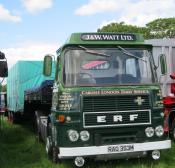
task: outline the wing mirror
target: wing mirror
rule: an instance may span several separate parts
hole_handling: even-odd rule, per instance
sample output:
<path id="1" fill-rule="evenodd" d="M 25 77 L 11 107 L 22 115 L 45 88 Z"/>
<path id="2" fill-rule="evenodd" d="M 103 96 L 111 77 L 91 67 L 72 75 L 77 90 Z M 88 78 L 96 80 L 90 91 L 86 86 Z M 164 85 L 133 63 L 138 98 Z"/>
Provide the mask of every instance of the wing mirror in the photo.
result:
<path id="1" fill-rule="evenodd" d="M 1 52 L 0 53 L 0 77 L 7 77 L 8 75 L 8 68 L 7 61 L 5 57 L 5 54 Z"/>
<path id="2" fill-rule="evenodd" d="M 161 54 L 159 57 L 160 67 L 162 75 L 165 75 L 167 73 L 167 69 L 166 58 L 164 54 Z"/>
<path id="3" fill-rule="evenodd" d="M 5 54 L 4 53 L 0 51 L 0 60 L 3 59 L 5 59 Z"/>
<path id="4" fill-rule="evenodd" d="M 50 55 L 46 55 L 44 58 L 43 70 L 43 74 L 46 76 L 51 76 L 52 72 L 52 56 Z"/>

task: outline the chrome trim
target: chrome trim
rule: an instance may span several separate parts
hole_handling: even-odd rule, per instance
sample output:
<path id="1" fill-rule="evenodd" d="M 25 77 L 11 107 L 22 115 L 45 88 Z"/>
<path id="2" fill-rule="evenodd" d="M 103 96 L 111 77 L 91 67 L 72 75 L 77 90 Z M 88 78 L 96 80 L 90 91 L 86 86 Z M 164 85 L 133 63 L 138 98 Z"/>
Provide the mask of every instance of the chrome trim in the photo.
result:
<path id="1" fill-rule="evenodd" d="M 60 153 L 58 155 L 59 158 L 72 158 L 78 156 L 92 156 L 95 158 L 94 156 L 107 155 L 109 155 L 119 153 L 128 153 L 141 152 L 156 150 L 168 149 L 171 148 L 171 140 L 164 140 L 162 141 L 146 142 L 140 143 L 122 144 L 107 145 L 101 146 L 96 146 L 78 147 L 60 147 L 59 149 Z M 133 145 L 134 147 L 134 149 L 130 151 L 114 151 L 110 152 L 108 151 L 108 147 L 122 146 L 126 146 L 124 145 Z"/>
<path id="2" fill-rule="evenodd" d="M 131 126 L 142 125 L 146 125 L 151 124 L 151 109 L 146 109 L 144 110 L 137 110 L 123 111 L 114 111 L 100 112 L 83 112 L 83 127 L 86 128 L 91 128 L 106 127 L 111 127 L 124 126 L 128 126 L 133 125 Z M 124 124 L 120 124 L 106 125 L 91 126 L 85 126 L 85 114 L 93 114 L 91 113 L 95 114 L 97 113 L 98 114 L 103 113 L 104 115 L 104 113 L 108 114 L 111 113 L 126 112 L 138 112 L 140 111 L 148 111 L 149 113 L 149 122 L 145 123 L 138 123 Z"/>

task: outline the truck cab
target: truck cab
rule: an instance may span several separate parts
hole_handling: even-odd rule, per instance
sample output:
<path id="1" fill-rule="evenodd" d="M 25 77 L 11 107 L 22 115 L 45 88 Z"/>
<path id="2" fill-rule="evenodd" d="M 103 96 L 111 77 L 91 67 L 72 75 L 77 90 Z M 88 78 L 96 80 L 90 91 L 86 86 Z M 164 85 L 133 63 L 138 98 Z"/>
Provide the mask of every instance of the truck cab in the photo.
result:
<path id="1" fill-rule="evenodd" d="M 150 154 L 155 159 L 160 159 L 160 150 L 171 148 L 171 142 L 166 134 L 164 134 L 163 123 L 164 116 L 163 111 L 162 96 L 156 73 L 154 60 L 152 56 L 152 45 L 145 44 L 142 36 L 138 34 L 112 33 L 73 33 L 63 46 L 57 50 L 57 61 L 53 63 L 51 55 L 47 55 L 44 60 L 44 75 L 49 76 L 53 67 L 56 69 L 55 78 L 53 89 L 51 113 L 48 117 L 47 122 L 47 127 L 46 150 L 49 156 L 51 156 L 54 162 L 64 159 L 74 159 L 75 165 L 79 167 L 83 166 L 87 159 L 103 159 L 103 160 L 124 158 L 141 157 Z"/>

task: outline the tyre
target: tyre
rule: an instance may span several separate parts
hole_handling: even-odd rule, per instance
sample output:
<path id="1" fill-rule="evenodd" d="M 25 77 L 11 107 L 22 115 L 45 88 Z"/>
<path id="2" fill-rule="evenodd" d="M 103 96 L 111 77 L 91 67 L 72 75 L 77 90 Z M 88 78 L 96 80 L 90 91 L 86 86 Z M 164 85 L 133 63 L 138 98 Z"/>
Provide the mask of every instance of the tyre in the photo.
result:
<path id="1" fill-rule="evenodd" d="M 46 152 L 50 160 L 51 158 L 52 160 L 52 143 L 51 136 L 47 136 L 46 143 Z"/>
<path id="2" fill-rule="evenodd" d="M 46 147 L 46 151 L 48 155 L 48 158 L 54 163 L 59 163 L 60 161 L 58 157 L 58 148 L 55 146 L 54 145 L 52 141 L 52 137 L 51 133 L 52 135 L 51 128 L 51 123 L 50 122 L 48 123 L 47 134 Z"/>
<path id="3" fill-rule="evenodd" d="M 58 155 L 58 148 L 56 147 L 52 147 L 52 162 L 54 163 L 58 163 L 59 162 Z"/>
<path id="4" fill-rule="evenodd" d="M 40 116 L 36 110 L 35 115 L 35 126 L 36 130 L 35 128 L 36 132 L 36 138 L 38 142 L 41 142 L 42 140 L 40 129 Z"/>
<path id="5" fill-rule="evenodd" d="M 9 119 L 10 123 L 15 124 L 19 124 L 21 120 L 21 117 L 19 113 L 15 112 L 10 112 L 8 117 L 8 121 Z"/>

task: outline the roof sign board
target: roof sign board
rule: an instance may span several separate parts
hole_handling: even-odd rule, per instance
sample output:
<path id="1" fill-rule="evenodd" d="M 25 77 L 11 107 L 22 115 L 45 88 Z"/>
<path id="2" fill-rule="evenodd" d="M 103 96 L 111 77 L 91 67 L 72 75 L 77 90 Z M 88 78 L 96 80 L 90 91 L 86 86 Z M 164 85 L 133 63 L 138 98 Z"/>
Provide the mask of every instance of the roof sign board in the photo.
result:
<path id="1" fill-rule="evenodd" d="M 96 33 L 97 34 L 93 33 L 86 33 L 81 35 L 81 40 L 86 41 L 136 41 L 136 37 L 135 34 L 118 34 L 120 33 L 116 34 L 113 33 L 109 34 L 105 34 L 107 33 L 102 34 Z"/>

